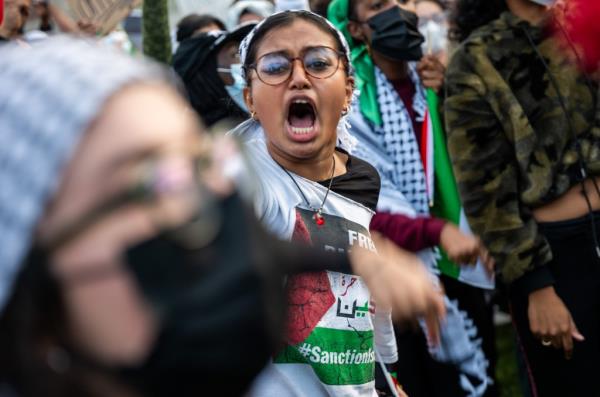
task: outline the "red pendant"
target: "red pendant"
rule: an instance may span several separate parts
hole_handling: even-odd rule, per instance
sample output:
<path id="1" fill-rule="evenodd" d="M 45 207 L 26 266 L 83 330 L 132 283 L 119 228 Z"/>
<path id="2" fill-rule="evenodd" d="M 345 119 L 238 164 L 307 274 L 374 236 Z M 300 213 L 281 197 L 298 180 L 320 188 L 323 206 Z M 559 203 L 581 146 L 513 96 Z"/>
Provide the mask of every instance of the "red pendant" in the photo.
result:
<path id="1" fill-rule="evenodd" d="M 321 214 L 319 213 L 315 213 L 313 217 L 314 218 L 316 223 L 318 226 L 322 226 L 325 224 L 325 220 Z"/>

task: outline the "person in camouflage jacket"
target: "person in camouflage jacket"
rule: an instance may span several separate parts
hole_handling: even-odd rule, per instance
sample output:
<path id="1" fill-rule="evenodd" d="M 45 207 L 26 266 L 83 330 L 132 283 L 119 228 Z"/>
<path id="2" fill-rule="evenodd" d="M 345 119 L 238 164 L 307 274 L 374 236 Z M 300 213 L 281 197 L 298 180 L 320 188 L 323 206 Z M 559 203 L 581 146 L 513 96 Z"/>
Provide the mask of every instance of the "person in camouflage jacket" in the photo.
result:
<path id="1" fill-rule="evenodd" d="M 594 358 L 598 356 L 599 325 L 597 287 L 600 277 L 600 263 L 594 216 L 592 212 L 569 226 L 536 222 L 534 209 L 551 203 L 588 177 L 600 175 L 600 109 L 597 105 L 598 86 L 578 70 L 576 51 L 557 19 L 551 17 L 549 9 L 532 0 L 508 0 L 496 10 L 506 9 L 497 18 L 487 21 L 478 28 L 464 17 L 468 13 L 475 15 L 477 6 L 491 8 L 499 2 L 478 0 L 459 0 L 457 26 L 471 33 L 455 52 L 448 68 L 445 107 L 445 117 L 449 151 L 465 211 L 472 229 L 479 234 L 495 259 L 503 280 L 509 284 L 512 312 L 530 366 L 534 395 L 599 395 L 580 394 L 574 390 L 588 390 L 593 379 Z M 600 192 L 597 188 L 585 196 L 591 211 L 590 197 Z M 559 350 L 549 349 L 549 344 L 564 349 L 566 361 Z M 557 27 L 551 35 L 551 25 Z M 578 284 L 572 280 L 587 280 Z"/>

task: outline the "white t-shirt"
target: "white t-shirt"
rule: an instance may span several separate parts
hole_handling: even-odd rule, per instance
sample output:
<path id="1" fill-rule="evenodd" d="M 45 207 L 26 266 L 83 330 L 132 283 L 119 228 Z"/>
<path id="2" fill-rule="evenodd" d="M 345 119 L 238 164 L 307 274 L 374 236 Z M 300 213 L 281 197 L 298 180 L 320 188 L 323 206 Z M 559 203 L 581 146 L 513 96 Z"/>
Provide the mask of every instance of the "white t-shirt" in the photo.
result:
<path id="1" fill-rule="evenodd" d="M 355 275 L 329 271 L 323 271 L 290 276 L 287 281 L 288 314 L 286 344 L 255 384 L 250 396 L 377 396 L 374 385 L 375 345 L 386 363 L 398 360 L 390 313 L 382 311 L 376 315 L 369 291 L 361 278 Z M 323 208 L 324 226 L 317 225 L 312 208 L 320 207 L 328 188 L 294 174 L 288 175 L 269 155 L 262 130 L 256 122 L 245 122 L 233 133 L 243 138 L 246 151 L 258 176 L 256 189 L 255 206 L 258 217 L 271 232 L 283 239 L 303 242 L 325 250 L 342 252 L 357 245 L 375 251 L 369 232 L 369 226 L 373 211 L 361 204 L 330 190 Z"/>

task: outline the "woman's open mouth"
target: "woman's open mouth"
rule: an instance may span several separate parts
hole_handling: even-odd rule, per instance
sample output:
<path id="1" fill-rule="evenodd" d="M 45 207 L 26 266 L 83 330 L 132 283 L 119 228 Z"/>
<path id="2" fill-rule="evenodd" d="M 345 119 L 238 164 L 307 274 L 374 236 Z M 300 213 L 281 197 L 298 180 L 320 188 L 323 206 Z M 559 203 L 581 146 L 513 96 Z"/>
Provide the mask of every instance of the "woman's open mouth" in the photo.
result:
<path id="1" fill-rule="evenodd" d="M 317 132 L 318 133 L 316 111 L 312 102 L 306 99 L 293 99 L 289 106 L 287 115 L 286 126 L 289 134 L 292 139 L 299 142 L 305 142 L 313 139 Z"/>

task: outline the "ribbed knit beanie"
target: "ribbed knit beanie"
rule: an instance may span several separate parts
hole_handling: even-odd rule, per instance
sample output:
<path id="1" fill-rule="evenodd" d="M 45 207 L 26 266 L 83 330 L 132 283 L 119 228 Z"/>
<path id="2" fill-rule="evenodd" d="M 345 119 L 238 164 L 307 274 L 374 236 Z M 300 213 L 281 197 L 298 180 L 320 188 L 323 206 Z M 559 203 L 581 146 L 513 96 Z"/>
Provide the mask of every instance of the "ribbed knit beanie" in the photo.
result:
<path id="1" fill-rule="evenodd" d="M 47 203 L 59 185 L 62 171 L 73 154 L 79 141 L 92 122 L 96 119 L 107 99 L 126 84 L 154 80 L 165 80 L 164 70 L 145 61 L 136 60 L 90 42 L 62 36 L 58 36 L 28 47 L 16 44 L 0 45 L 0 314 L 4 308 L 25 257 L 31 246 L 35 227 L 42 214 Z"/>

